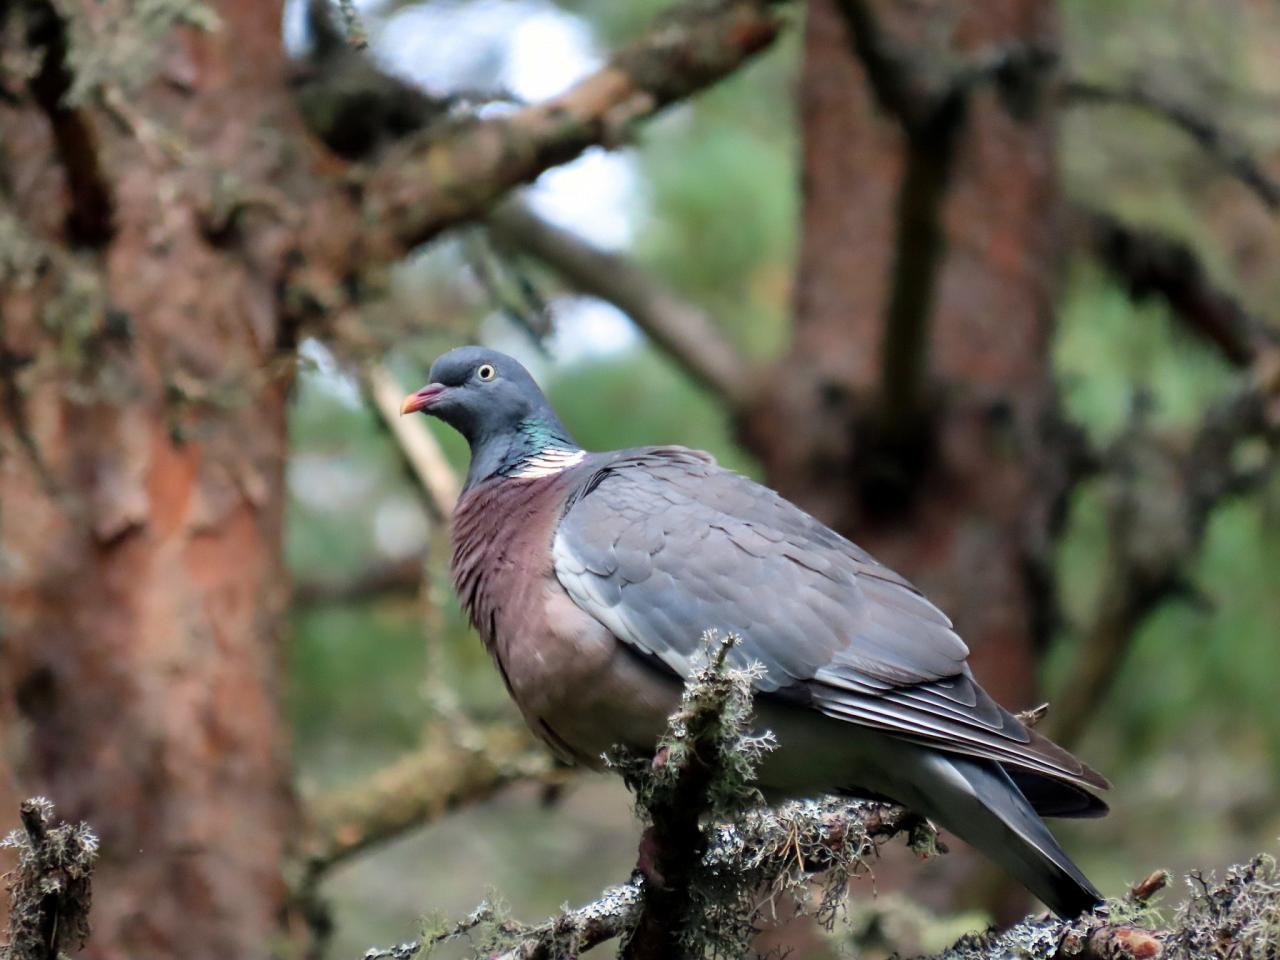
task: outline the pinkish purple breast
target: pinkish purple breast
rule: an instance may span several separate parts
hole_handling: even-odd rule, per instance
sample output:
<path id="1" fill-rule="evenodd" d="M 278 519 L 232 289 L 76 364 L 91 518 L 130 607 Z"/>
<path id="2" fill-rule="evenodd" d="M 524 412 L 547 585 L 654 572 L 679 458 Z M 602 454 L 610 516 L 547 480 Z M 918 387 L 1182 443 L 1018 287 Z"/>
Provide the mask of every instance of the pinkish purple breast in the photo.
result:
<path id="1" fill-rule="evenodd" d="M 500 478 L 483 482 L 462 496 L 453 519 L 453 550 L 451 568 L 455 588 L 465 612 L 491 652 L 499 653 L 501 638 L 527 633 L 538 624 L 529 621 L 545 616 L 543 598 L 547 580 L 554 576 L 551 553 L 552 542 L 575 471 L 566 471 L 556 475 L 531 479 Z"/>

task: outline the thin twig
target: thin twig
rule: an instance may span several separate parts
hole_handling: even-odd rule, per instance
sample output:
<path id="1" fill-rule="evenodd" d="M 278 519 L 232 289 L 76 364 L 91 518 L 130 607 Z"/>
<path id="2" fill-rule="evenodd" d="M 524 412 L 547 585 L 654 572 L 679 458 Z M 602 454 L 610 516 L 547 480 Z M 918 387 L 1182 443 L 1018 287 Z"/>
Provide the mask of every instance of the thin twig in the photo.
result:
<path id="1" fill-rule="evenodd" d="M 366 369 L 365 376 L 369 395 L 380 415 L 397 440 L 401 453 L 426 494 L 425 500 L 436 521 L 447 522 L 451 516 L 462 485 L 422 417 L 401 417 L 400 410 L 406 390 L 389 370 L 380 364 L 372 364 Z"/>
<path id="2" fill-rule="evenodd" d="M 543 262 L 577 290 L 601 298 L 619 308 L 696 381 L 710 389 L 732 409 L 742 409 L 751 397 L 752 379 L 746 361 L 720 331 L 706 312 L 682 299 L 624 257 L 596 247 L 575 234 L 546 221 L 517 200 L 500 206 L 487 220 L 497 239 Z"/>
<path id="3" fill-rule="evenodd" d="M 1151 229 L 1132 226 L 1102 210 L 1077 205 L 1073 210 L 1071 220 L 1076 235 L 1098 261 L 1126 287 L 1133 298 L 1140 300 L 1157 295 L 1167 302 L 1174 316 L 1192 332 L 1216 345 L 1230 364 L 1246 368 L 1280 344 L 1278 334 L 1250 312 L 1235 294 L 1216 283 L 1193 249 L 1183 241 Z"/>
<path id="4" fill-rule="evenodd" d="M 1204 113 L 1188 105 L 1169 98 L 1137 80 L 1122 86 L 1110 86 L 1079 79 L 1064 82 L 1061 93 L 1067 102 L 1086 105 L 1123 106 L 1147 112 L 1164 120 L 1186 133 L 1233 177 L 1248 188 L 1272 211 L 1280 210 L 1280 182 L 1273 178 L 1241 143 Z"/>
<path id="5" fill-rule="evenodd" d="M 1146 618 L 1166 600 L 1186 594 L 1190 565 L 1198 557 L 1212 511 L 1226 499 L 1254 489 L 1275 470 L 1280 431 L 1273 412 L 1280 382 L 1258 381 L 1208 410 L 1182 453 L 1166 438 L 1153 437 L 1141 412 L 1105 455 L 1111 485 L 1107 554 L 1108 575 L 1092 619 L 1084 632 L 1075 660 L 1048 720 L 1050 737 L 1067 747 L 1078 741 L 1099 705 L 1112 689 L 1137 631 Z M 1267 462 L 1259 469 L 1241 469 L 1236 454 L 1240 442 L 1257 437 L 1267 445 Z"/>

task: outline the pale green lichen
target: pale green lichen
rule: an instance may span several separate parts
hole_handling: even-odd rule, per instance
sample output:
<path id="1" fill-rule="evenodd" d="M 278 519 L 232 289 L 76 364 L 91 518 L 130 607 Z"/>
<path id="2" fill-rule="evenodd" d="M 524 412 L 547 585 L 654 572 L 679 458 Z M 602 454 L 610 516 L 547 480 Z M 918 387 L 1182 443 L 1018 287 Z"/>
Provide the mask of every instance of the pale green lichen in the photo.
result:
<path id="1" fill-rule="evenodd" d="M 703 635 L 701 655 L 685 686 L 680 707 L 668 720 L 667 730 L 658 742 L 657 754 L 666 757 L 661 764 L 651 764 L 648 759 L 615 748 L 606 758 L 610 766 L 619 771 L 636 798 L 637 814 L 647 823 L 650 809 L 668 802 L 682 772 L 689 764 L 694 751 L 711 772 L 705 798 L 707 815 L 716 819 L 730 818 L 745 809 L 759 805 L 764 801 L 754 781 L 761 758 L 776 746 L 772 733 L 757 733 L 751 730 L 753 689 L 763 670 L 757 663 L 736 669 L 728 666 L 727 655 L 740 641 L 734 634 L 720 638 L 713 631 Z"/>
<path id="2" fill-rule="evenodd" d="M 1227 869 L 1218 882 L 1195 872 L 1187 880 L 1192 896 L 1176 910 L 1169 923 L 1152 904 L 1131 899 L 1111 900 L 1093 914 L 1071 921 L 1047 917 L 1029 918 L 1002 932 L 967 936 L 929 960 L 1054 960 L 1079 955 L 1092 934 L 1105 926 L 1129 926 L 1157 931 L 1163 946 L 1163 960 L 1276 960 L 1280 955 L 1280 877 L 1274 859 L 1266 854 Z"/>
<path id="3" fill-rule="evenodd" d="M 55 5 L 67 25 L 70 64 L 73 80 L 64 100 L 72 106 L 95 100 L 107 88 L 127 92 L 138 88 L 152 79 L 166 36 L 176 27 L 189 26 L 208 31 L 220 29 L 220 22 L 214 10 L 201 0 L 117 0 L 118 15 L 103 17 L 92 26 L 79 8 L 66 0 L 60 0 Z"/>
<path id="4" fill-rule="evenodd" d="M 1247 863 L 1228 868 L 1219 882 L 1198 872 L 1187 878 L 1192 897 L 1175 912 L 1166 955 L 1170 960 L 1274 960 L 1280 956 L 1280 876 L 1275 859 L 1268 855 L 1260 854 Z"/>
<path id="5" fill-rule="evenodd" d="M 811 915 L 828 927 L 840 917 L 850 876 L 866 871 L 878 844 L 893 834 L 906 833 L 919 853 L 937 852 L 936 832 L 925 822 L 893 806 L 831 797 L 766 806 L 754 780 L 760 761 L 774 745 L 773 736 L 753 728 L 752 698 L 760 667 L 729 667 L 728 656 L 738 639 L 708 634 L 681 701 L 657 747 L 659 760 L 616 749 L 608 757 L 636 795 L 638 817 L 651 823 L 653 811 L 671 805 L 683 774 L 695 760 L 706 772 L 702 825 L 705 848 L 688 886 L 689 908 L 683 939 L 684 956 L 703 958 L 746 957 L 765 917 L 775 918 L 783 909 Z M 571 909 L 531 926 L 512 921 L 496 898 L 490 897 L 459 924 L 431 922 L 418 940 L 366 953 L 366 960 L 406 960 L 441 943 L 465 939 L 479 956 L 522 956 L 537 943 L 537 956 L 571 957 L 596 940 L 627 936 L 640 916 L 644 886 L 638 876 L 582 907 Z"/>
<path id="6" fill-rule="evenodd" d="M 78 947 L 83 944 L 89 933 L 91 878 L 98 851 L 98 838 L 85 823 L 73 824 L 55 821 L 52 803 L 41 796 L 23 802 L 21 810 L 25 829 L 13 831 L 0 842 L 0 847 L 17 851 L 17 866 L 9 877 L 9 922 L 7 943 L 0 945 L 0 960 L 45 960 L 49 953 L 50 937 L 54 946 Z"/>
<path id="7" fill-rule="evenodd" d="M 0 283 L 11 284 L 19 288 L 28 288 L 38 280 L 41 271 L 48 263 L 49 255 L 45 246 L 31 236 L 18 218 L 4 206 L 0 206 Z"/>

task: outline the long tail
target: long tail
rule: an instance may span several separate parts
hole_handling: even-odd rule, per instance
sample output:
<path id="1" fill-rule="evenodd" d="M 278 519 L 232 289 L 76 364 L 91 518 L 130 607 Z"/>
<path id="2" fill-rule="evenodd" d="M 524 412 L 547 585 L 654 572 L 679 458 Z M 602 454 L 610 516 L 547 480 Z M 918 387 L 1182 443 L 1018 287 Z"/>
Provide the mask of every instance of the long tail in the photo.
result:
<path id="1" fill-rule="evenodd" d="M 1005 770 L 996 762 L 931 751 L 926 761 L 930 771 L 930 782 L 917 802 L 922 812 L 981 851 L 1013 875 L 1059 916 L 1071 919 L 1100 903 L 1102 896 L 1067 855 Z"/>

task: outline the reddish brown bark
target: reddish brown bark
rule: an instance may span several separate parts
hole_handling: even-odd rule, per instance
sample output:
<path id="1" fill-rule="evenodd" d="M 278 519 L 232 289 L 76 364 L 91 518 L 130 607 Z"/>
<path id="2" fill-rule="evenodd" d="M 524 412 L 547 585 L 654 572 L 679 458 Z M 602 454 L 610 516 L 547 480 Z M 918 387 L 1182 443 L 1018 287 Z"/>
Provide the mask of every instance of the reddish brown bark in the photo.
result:
<path id="1" fill-rule="evenodd" d="M 221 224 L 211 203 L 222 171 L 234 170 L 238 188 L 264 193 L 290 169 L 289 137 L 300 134 L 284 84 L 279 5 L 258 0 L 224 0 L 219 31 L 176 30 L 165 40 L 155 81 L 119 100 L 120 116 L 85 109 L 79 119 L 93 134 L 113 207 L 111 229 L 77 251 L 74 164 L 87 159 L 61 154 L 50 115 L 33 99 L 0 110 L 11 210 L 21 224 L 32 263 L 0 278 L 0 346 L 6 359 L 0 475 L 0 599 L 4 620 L 0 697 L 9 705 L 2 747 L 12 789 L 48 795 L 67 819 L 87 819 L 103 839 L 88 957 L 265 957 L 280 932 L 284 887 L 280 870 L 292 808 L 276 693 L 285 581 L 280 557 L 287 369 L 274 361 L 289 336 L 276 295 L 283 274 L 281 228 L 267 216 Z"/>
<path id="2" fill-rule="evenodd" d="M 896 198 L 905 174 L 906 139 L 900 126 L 877 107 L 834 0 L 817 0 L 809 5 L 802 84 L 804 228 L 796 289 L 794 342 L 770 375 L 763 396 L 742 422 L 744 438 L 763 463 L 769 482 L 908 576 L 952 616 L 973 652 L 973 669 L 995 696 L 1014 709 L 1029 705 L 1034 689 L 1033 623 L 1037 612 L 1027 577 L 1028 550 L 1045 536 L 1053 492 L 1044 480 L 1040 431 L 1051 400 L 1048 348 L 1051 326 L 1056 193 L 1052 127 L 1046 111 L 1015 119 L 987 89 L 976 94 L 956 141 L 956 153 L 941 209 L 944 244 L 928 326 L 929 410 L 935 421 L 911 435 L 909 448 L 879 449 L 873 431 L 880 398 L 886 312 L 896 237 L 904 212 Z M 953 33 L 956 56 L 1002 40 L 1053 40 L 1053 4 L 1047 0 L 1005 0 L 959 12 Z M 923 25 L 893 18 L 884 25 L 922 52 Z M 880 14 L 903 5 L 876 4 Z"/>

